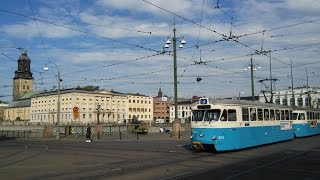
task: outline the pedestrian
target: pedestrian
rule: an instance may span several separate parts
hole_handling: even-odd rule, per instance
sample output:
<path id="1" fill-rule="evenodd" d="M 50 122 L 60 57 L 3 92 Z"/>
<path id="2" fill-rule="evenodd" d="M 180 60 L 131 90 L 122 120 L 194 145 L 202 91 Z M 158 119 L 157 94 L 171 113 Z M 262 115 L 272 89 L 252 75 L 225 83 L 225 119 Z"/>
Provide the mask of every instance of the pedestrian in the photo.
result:
<path id="1" fill-rule="evenodd" d="M 91 128 L 89 124 L 87 124 L 87 128 L 86 137 L 87 138 L 86 142 L 91 142 Z"/>

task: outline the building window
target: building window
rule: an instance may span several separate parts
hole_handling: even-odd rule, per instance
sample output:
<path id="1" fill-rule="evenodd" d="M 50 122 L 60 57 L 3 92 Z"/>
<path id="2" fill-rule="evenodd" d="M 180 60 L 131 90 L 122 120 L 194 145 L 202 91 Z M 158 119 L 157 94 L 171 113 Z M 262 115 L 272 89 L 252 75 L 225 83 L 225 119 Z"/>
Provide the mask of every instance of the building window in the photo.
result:
<path id="1" fill-rule="evenodd" d="M 303 101 L 301 97 L 300 96 L 297 100 L 297 105 L 300 107 L 304 106 L 303 105 Z"/>
<path id="2" fill-rule="evenodd" d="M 287 105 L 287 99 L 283 99 L 282 101 L 282 105 Z"/>
<path id="3" fill-rule="evenodd" d="M 294 103 L 295 99 L 294 98 L 290 98 L 290 106 L 295 106 L 295 101 Z"/>
<path id="4" fill-rule="evenodd" d="M 305 106 L 308 107 L 310 106 L 309 102 L 309 98 L 307 96 L 305 99 Z"/>

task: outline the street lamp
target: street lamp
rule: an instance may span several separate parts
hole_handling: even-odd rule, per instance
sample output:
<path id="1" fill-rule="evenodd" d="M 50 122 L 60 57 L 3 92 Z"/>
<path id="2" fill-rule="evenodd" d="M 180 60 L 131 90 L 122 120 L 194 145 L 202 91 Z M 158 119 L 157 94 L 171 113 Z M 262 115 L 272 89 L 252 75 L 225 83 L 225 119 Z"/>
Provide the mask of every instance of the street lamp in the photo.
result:
<path id="1" fill-rule="evenodd" d="M 252 95 L 252 101 L 254 101 L 254 82 L 253 71 L 256 71 L 261 68 L 261 67 L 253 65 L 252 59 L 252 55 L 251 54 L 250 65 L 247 67 L 243 69 L 246 71 L 249 69 L 251 70 L 251 81 Z"/>
<path id="2" fill-rule="evenodd" d="M 176 29 L 174 26 L 173 33 L 173 39 L 172 37 L 173 45 L 173 57 L 174 75 L 174 99 L 175 109 L 174 124 L 179 124 L 180 123 L 178 117 L 178 100 L 177 83 L 177 63 L 176 46 L 176 42 L 178 38 L 176 36 Z M 164 44 L 164 48 L 169 48 L 171 43 L 171 40 L 168 38 L 165 45 Z M 183 44 L 186 44 L 186 42 L 183 38 L 182 40 L 181 38 L 179 48 L 183 48 Z M 173 134 L 177 134 L 180 132 L 177 132 L 180 127 L 179 125 L 177 128 L 173 128 Z"/>
<path id="3" fill-rule="evenodd" d="M 99 104 L 97 104 L 97 109 L 96 107 L 97 113 L 97 124 L 100 124 L 99 120 L 100 112 L 101 105 Z"/>
<path id="4" fill-rule="evenodd" d="M 59 139 L 60 133 L 60 81 L 61 83 L 60 75 L 60 71 L 58 65 L 53 62 L 50 61 L 49 64 L 53 64 L 57 69 L 57 79 L 58 83 L 57 96 L 57 100 L 58 98 L 57 103 L 57 130 L 56 139 Z M 47 65 L 48 64 L 45 64 L 44 71 L 48 71 L 49 69 Z"/>
<path id="5" fill-rule="evenodd" d="M 244 91 L 242 90 L 240 91 L 239 92 L 239 98 L 238 96 L 239 102 L 241 98 L 241 94 L 244 94 Z"/>

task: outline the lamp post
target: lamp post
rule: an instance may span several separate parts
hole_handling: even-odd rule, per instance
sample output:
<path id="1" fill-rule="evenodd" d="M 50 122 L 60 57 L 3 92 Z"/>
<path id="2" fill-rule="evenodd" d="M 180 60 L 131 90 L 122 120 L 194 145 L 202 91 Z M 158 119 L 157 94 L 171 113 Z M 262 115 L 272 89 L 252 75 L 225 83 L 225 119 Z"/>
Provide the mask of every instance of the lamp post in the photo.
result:
<path id="1" fill-rule="evenodd" d="M 97 109 L 96 107 L 97 113 L 97 124 L 100 124 L 99 119 L 100 113 L 100 109 L 101 105 L 99 104 L 97 104 Z"/>
<path id="2" fill-rule="evenodd" d="M 239 102 L 241 98 L 241 94 L 244 94 L 244 91 L 242 90 L 240 91 L 239 92 L 239 98 L 238 96 Z"/>
<path id="3" fill-rule="evenodd" d="M 57 79 L 58 83 L 57 96 L 57 130 L 56 139 L 59 139 L 60 135 L 60 81 L 61 83 L 60 75 L 60 71 L 58 65 L 53 62 L 49 62 L 49 64 L 53 64 L 57 69 Z M 49 69 L 47 65 L 47 63 L 44 68 L 44 71 L 48 71 Z"/>
<path id="4" fill-rule="evenodd" d="M 251 70 L 251 82 L 252 96 L 252 101 L 254 101 L 254 82 L 253 71 L 256 71 L 262 67 L 257 66 L 259 67 L 255 67 L 255 65 L 253 65 L 252 56 L 251 54 L 250 65 L 246 68 L 244 69 L 245 71 L 249 69 Z"/>
<path id="5" fill-rule="evenodd" d="M 177 83 L 177 63 L 176 46 L 176 42 L 178 38 L 176 36 L 176 29 L 174 26 L 173 33 L 173 39 L 172 37 L 173 45 L 173 57 L 174 75 L 174 101 L 175 109 L 174 124 L 180 124 L 178 117 L 178 100 Z M 180 133 L 181 132 L 177 132 L 180 127 L 178 126 L 177 128 L 173 128 L 173 134 L 176 135 Z M 171 42 L 169 38 L 168 38 L 164 47 L 167 48 L 171 47 L 168 45 L 172 43 Z M 179 48 L 183 48 L 183 44 L 186 44 L 186 42 L 183 38 L 182 40 L 181 38 Z"/>

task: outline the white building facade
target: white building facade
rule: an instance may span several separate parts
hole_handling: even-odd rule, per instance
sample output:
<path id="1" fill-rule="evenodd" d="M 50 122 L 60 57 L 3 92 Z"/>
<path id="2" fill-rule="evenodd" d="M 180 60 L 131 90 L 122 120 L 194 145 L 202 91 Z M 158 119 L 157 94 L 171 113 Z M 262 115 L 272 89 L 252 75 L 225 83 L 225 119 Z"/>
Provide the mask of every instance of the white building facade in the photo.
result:
<path id="1" fill-rule="evenodd" d="M 301 88 L 297 88 L 293 89 L 293 92 L 291 89 L 274 91 L 273 99 L 273 103 L 278 104 L 292 106 L 294 103 L 294 106 L 303 107 L 310 107 L 319 108 L 320 106 L 320 88 L 308 87 L 310 88 L 303 87 Z M 259 102 L 263 102 L 270 101 L 270 93 L 265 93 L 265 97 L 261 92 L 259 95 Z"/>
<path id="2" fill-rule="evenodd" d="M 72 89 L 68 90 L 60 90 L 60 124 L 78 124 L 97 123 L 98 119 L 100 123 L 107 123 L 118 124 L 127 122 L 131 119 L 133 115 L 137 115 L 141 121 L 148 123 L 153 119 L 152 114 L 148 111 L 152 112 L 153 106 L 152 98 L 147 96 L 139 95 L 131 95 L 115 92 L 103 90 L 97 90 L 93 91 L 83 90 Z M 45 92 L 34 95 L 31 99 L 30 116 L 30 123 L 51 124 L 57 123 L 57 90 L 52 92 Z M 75 106 L 78 110 L 78 117 L 74 116 L 74 110 Z"/>
<path id="3" fill-rule="evenodd" d="M 178 102 L 178 106 L 177 104 L 178 110 L 178 119 L 182 120 L 181 121 L 181 123 L 186 123 L 190 121 L 191 119 L 192 114 L 191 109 L 194 105 L 191 101 L 187 101 L 183 102 Z M 175 106 L 173 103 L 170 107 L 170 122 L 171 124 L 174 120 L 175 116 Z"/>

